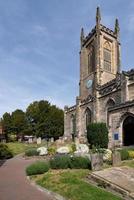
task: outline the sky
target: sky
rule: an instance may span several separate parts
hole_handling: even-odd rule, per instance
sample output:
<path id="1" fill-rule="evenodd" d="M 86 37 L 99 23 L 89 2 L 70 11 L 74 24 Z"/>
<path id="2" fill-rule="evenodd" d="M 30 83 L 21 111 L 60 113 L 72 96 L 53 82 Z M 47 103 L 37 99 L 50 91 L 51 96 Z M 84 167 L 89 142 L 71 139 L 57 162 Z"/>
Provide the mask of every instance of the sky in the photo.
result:
<path id="1" fill-rule="evenodd" d="M 122 66 L 122 70 L 128 70 L 134 67 L 134 58 L 133 54 L 134 50 L 134 0 L 114 0 L 110 1 L 106 0 L 0 0 L 0 117 L 6 112 L 12 112 L 16 109 L 20 109 L 25 110 L 29 104 L 36 100 L 47 100 L 63 109 L 65 104 L 70 106 L 75 104 L 75 97 L 78 96 L 79 90 L 78 86 L 79 80 L 79 61 L 80 39 L 80 30 L 83 26 L 87 35 L 95 24 L 96 7 L 99 6 L 101 10 L 102 24 L 114 30 L 115 17 L 119 19 L 120 29 L 121 52 Z"/>

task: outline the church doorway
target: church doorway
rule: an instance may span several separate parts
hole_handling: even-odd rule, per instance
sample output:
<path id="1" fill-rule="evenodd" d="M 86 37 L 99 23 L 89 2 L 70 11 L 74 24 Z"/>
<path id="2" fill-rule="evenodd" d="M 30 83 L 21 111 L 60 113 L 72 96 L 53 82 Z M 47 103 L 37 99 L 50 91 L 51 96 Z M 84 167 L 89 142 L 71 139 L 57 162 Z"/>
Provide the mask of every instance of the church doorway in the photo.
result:
<path id="1" fill-rule="evenodd" d="M 126 118 L 123 123 L 123 145 L 125 146 L 134 145 L 134 116 L 130 116 L 126 117 Z"/>

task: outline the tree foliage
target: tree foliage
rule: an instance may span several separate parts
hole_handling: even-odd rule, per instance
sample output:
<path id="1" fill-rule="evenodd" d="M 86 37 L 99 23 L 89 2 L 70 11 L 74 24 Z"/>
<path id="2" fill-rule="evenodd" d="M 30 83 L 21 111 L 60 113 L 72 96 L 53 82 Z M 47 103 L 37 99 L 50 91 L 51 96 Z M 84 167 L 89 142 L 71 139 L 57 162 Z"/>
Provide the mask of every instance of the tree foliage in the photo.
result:
<path id="1" fill-rule="evenodd" d="M 63 135 L 64 123 L 64 115 L 63 110 L 58 108 L 54 105 L 51 105 L 48 101 L 42 100 L 40 101 L 35 101 L 28 106 L 25 113 L 19 109 L 15 110 L 11 115 L 9 113 L 5 113 L 2 118 L 2 124 L 4 128 L 5 132 L 9 134 L 14 133 L 17 135 L 21 134 L 26 135 L 31 135 L 40 136 L 43 138 L 47 138 L 54 137 L 54 139 L 56 139 Z"/>
<path id="2" fill-rule="evenodd" d="M 12 122 L 10 113 L 7 113 L 7 112 L 3 114 L 3 119 L 2 117 L 1 124 L 3 129 L 7 140 L 8 140 L 8 135 L 11 134 L 12 130 Z"/>
<path id="3" fill-rule="evenodd" d="M 108 146 L 108 130 L 105 123 L 92 123 L 88 125 L 87 130 L 87 134 L 88 142 L 92 145 L 90 146 L 94 146 L 102 148 L 107 148 Z"/>
<path id="4" fill-rule="evenodd" d="M 26 127 L 27 126 L 25 114 L 22 110 L 17 109 L 16 111 L 15 109 L 14 113 L 13 111 L 11 116 L 12 122 L 12 131 L 17 135 L 23 131 Z"/>

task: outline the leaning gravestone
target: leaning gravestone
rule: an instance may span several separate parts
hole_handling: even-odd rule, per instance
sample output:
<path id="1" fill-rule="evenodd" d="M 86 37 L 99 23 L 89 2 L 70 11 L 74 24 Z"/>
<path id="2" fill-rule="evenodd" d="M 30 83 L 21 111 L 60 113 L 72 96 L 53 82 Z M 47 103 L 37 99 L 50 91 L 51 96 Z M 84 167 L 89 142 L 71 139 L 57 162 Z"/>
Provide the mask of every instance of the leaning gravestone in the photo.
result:
<path id="1" fill-rule="evenodd" d="M 95 154 L 91 154 L 91 168 L 93 171 L 97 171 L 102 169 L 103 165 L 103 155 L 98 153 L 93 153 Z"/>
<path id="2" fill-rule="evenodd" d="M 41 137 L 40 137 L 38 138 L 37 139 L 37 144 L 41 144 Z"/>
<path id="3" fill-rule="evenodd" d="M 114 167 L 119 166 L 120 166 L 121 162 L 121 156 L 119 151 L 114 151 L 112 154 L 112 164 Z"/>

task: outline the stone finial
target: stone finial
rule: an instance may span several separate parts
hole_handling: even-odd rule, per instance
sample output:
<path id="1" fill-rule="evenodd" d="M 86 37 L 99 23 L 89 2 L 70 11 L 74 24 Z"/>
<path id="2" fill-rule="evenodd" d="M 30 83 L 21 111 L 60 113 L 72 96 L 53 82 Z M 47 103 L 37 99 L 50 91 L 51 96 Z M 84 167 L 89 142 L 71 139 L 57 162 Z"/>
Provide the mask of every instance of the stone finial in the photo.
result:
<path id="1" fill-rule="evenodd" d="M 65 112 L 66 111 L 68 110 L 68 106 L 66 104 L 64 107 Z"/>
<path id="2" fill-rule="evenodd" d="M 98 27 L 100 24 L 101 18 L 100 9 L 101 8 L 97 7 L 96 14 L 96 26 Z"/>
<path id="3" fill-rule="evenodd" d="M 117 18 L 116 17 L 115 24 L 115 33 L 117 36 L 118 38 L 120 29 L 119 26 L 119 22 Z"/>
<path id="4" fill-rule="evenodd" d="M 81 42 L 81 46 L 82 48 L 83 41 L 85 37 L 84 34 L 84 28 L 81 28 L 81 34 L 80 38 Z"/>

